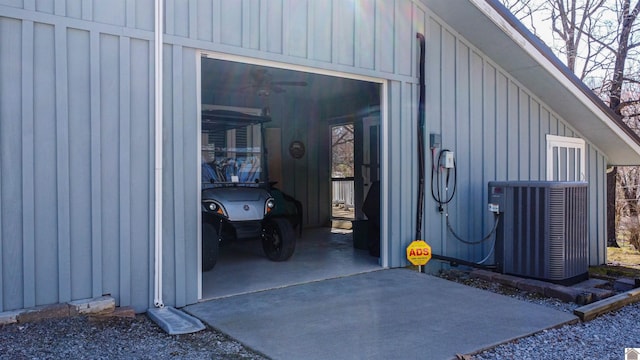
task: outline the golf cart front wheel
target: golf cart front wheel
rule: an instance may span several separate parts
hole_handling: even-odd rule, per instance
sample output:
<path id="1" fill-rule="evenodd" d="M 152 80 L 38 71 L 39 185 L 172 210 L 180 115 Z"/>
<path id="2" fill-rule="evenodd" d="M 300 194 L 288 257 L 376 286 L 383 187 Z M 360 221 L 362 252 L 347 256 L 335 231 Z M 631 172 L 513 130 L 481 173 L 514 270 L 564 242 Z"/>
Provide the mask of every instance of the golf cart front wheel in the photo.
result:
<path id="1" fill-rule="evenodd" d="M 293 255 L 295 248 L 295 235 L 292 227 L 289 221 L 283 218 L 274 218 L 266 221 L 263 228 L 262 239 L 263 250 L 268 258 L 273 261 L 284 261 L 288 259 Z"/>
<path id="2" fill-rule="evenodd" d="M 207 222 L 203 222 L 202 227 L 202 271 L 208 271 L 214 268 L 216 264 L 218 258 L 219 252 L 219 234 L 216 228 L 211 224 Z"/>

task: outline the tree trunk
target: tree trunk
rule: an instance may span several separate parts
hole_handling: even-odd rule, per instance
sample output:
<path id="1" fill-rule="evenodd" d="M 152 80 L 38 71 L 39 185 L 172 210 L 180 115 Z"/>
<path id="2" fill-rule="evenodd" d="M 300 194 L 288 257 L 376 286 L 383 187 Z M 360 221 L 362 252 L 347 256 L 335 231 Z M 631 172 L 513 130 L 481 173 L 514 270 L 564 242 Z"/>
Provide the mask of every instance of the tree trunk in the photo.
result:
<path id="1" fill-rule="evenodd" d="M 614 169 L 607 173 L 606 180 L 606 197 L 607 215 L 606 219 L 607 237 L 607 247 L 619 247 L 616 238 L 616 220 L 615 222 L 616 214 L 616 181 L 617 167 L 612 168 Z"/>
<path id="2" fill-rule="evenodd" d="M 619 41 L 612 81 L 609 99 L 609 106 L 616 114 L 621 116 L 622 112 L 620 107 L 621 101 L 622 86 L 624 81 L 624 76 L 625 64 L 629 49 L 629 41 L 632 27 L 640 11 L 640 1 L 637 2 L 632 10 L 630 6 L 630 0 L 624 0 L 622 3 L 622 26 Z M 612 246 L 619 247 L 616 240 L 616 233 L 617 231 L 615 219 L 616 215 L 616 187 L 617 167 L 614 167 L 612 171 L 607 174 L 607 242 L 608 246 Z"/>

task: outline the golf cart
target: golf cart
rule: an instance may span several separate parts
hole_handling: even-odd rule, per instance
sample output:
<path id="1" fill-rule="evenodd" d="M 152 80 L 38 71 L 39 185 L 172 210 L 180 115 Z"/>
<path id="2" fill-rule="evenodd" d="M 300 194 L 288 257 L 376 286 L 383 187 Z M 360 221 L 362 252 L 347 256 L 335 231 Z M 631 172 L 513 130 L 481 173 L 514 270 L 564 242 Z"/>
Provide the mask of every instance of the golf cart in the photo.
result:
<path id="1" fill-rule="evenodd" d="M 202 113 L 202 191 L 201 203 L 202 213 L 202 271 L 209 271 L 216 265 L 220 246 L 235 240 L 260 238 L 266 257 L 273 261 L 284 261 L 290 258 L 294 253 L 296 242 L 293 226 L 302 226 L 301 222 L 302 210 L 299 202 L 273 187 L 274 183 L 269 183 L 263 132 L 263 124 L 271 120 L 266 110 L 240 108 L 240 110 L 204 105 Z"/>

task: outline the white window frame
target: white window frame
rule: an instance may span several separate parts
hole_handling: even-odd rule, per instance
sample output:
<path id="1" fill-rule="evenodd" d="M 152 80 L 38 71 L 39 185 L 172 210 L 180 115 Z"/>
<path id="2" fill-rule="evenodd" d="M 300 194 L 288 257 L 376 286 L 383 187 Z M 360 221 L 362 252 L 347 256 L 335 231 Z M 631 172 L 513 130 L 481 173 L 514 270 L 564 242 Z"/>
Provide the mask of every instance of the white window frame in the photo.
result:
<path id="1" fill-rule="evenodd" d="M 553 178 L 554 170 L 557 170 L 557 174 L 564 174 L 567 179 L 573 178 L 577 181 L 586 181 L 586 145 L 584 140 L 580 138 L 560 136 L 548 134 L 546 135 L 547 151 L 547 180 L 558 180 Z M 562 169 L 560 167 L 559 155 L 560 151 L 556 152 L 557 156 L 554 157 L 554 148 L 563 149 L 561 148 L 567 149 L 567 154 L 570 149 L 573 149 L 575 158 L 573 163 L 580 166 L 571 170 L 569 161 L 567 161 L 566 168 Z"/>

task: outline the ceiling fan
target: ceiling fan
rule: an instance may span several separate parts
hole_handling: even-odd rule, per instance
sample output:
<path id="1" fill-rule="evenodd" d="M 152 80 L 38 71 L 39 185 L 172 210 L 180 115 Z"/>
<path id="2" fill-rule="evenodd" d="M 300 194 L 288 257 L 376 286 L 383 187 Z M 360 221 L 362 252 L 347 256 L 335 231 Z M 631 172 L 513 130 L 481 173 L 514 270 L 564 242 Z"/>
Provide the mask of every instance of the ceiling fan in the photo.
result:
<path id="1" fill-rule="evenodd" d="M 267 97 L 274 93 L 282 93 L 287 91 L 282 86 L 307 86 L 307 82 L 301 81 L 274 81 L 270 72 L 264 68 L 255 68 L 250 71 L 251 80 L 251 85 L 246 86 L 242 89 L 250 89 L 254 91 L 257 96 L 263 97 Z"/>

